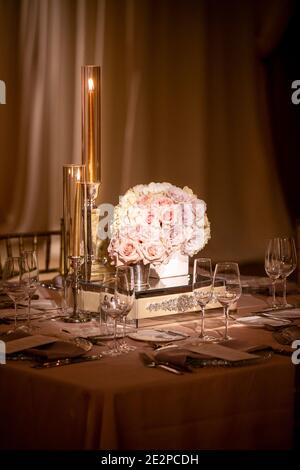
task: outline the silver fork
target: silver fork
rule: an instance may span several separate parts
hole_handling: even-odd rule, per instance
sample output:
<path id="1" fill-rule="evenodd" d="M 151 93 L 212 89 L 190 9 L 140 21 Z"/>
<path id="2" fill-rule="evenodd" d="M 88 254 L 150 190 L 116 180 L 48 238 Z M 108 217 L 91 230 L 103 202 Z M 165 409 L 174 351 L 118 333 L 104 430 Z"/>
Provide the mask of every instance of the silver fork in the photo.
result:
<path id="1" fill-rule="evenodd" d="M 182 375 L 183 371 L 176 368 L 167 364 L 158 362 L 154 358 L 150 356 L 146 353 L 140 352 L 140 357 L 146 367 L 161 368 L 169 372 L 173 373 L 177 375 Z"/>

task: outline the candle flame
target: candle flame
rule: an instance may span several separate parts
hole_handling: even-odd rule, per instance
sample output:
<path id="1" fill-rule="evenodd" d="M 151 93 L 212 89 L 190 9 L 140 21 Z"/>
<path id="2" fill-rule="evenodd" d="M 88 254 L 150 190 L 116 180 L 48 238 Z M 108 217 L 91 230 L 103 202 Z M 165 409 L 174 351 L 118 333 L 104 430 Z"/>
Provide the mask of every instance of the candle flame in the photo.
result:
<path id="1" fill-rule="evenodd" d="M 88 90 L 91 91 L 89 92 L 94 91 L 95 87 L 94 89 L 94 82 L 92 78 L 89 78 L 88 81 Z"/>
<path id="2" fill-rule="evenodd" d="M 80 177 L 81 175 L 80 174 L 80 170 L 78 167 L 77 172 L 76 179 L 79 183 L 80 181 L 81 178 Z"/>

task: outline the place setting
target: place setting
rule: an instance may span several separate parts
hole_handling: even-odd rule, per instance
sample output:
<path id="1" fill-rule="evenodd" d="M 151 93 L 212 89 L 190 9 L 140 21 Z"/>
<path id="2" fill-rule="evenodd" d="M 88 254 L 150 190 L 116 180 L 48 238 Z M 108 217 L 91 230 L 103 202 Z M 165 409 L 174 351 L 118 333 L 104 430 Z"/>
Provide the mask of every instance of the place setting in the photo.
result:
<path id="1" fill-rule="evenodd" d="M 100 359 L 103 355 L 98 352 L 97 354 L 88 354 L 93 347 L 92 343 L 84 338 L 79 337 L 75 337 L 67 341 L 58 338 L 40 334 L 30 335 L 20 331 L 7 336 L 3 335 L 0 336 L 1 340 L 5 342 L 6 348 L 7 361 L 22 362 L 26 361 L 30 362 L 30 367 L 39 369 L 57 367 L 63 365 L 75 364 L 81 362 L 86 362 Z"/>
<path id="2" fill-rule="evenodd" d="M 164 347 L 158 347 L 152 352 L 141 352 L 140 357 L 143 363 L 148 367 L 163 366 L 173 369 L 168 372 L 178 373 L 182 374 L 186 372 L 192 372 L 198 369 L 210 367 L 243 367 L 261 363 L 272 358 L 274 351 L 271 346 L 266 345 L 248 346 L 243 348 L 240 344 L 238 349 L 222 344 L 208 343 L 196 346 L 185 342 L 185 345 L 178 344 L 174 344 Z M 243 350 L 249 348 L 249 351 Z"/>
<path id="3" fill-rule="evenodd" d="M 193 293 L 195 310 L 200 310 L 200 316 L 198 320 L 199 327 L 192 329 L 191 334 L 181 333 L 179 328 L 166 329 L 152 328 L 142 328 L 128 337 L 140 342 L 147 342 L 152 349 L 151 353 L 145 354 L 144 352 L 140 354 L 141 359 L 146 366 L 164 365 L 168 367 L 187 368 L 179 372 L 190 371 L 197 367 L 236 367 L 260 363 L 272 358 L 273 354 L 287 355 L 288 351 L 270 344 L 247 344 L 239 343 L 229 332 L 229 322 L 252 327 L 266 328 L 269 326 L 274 328 L 291 325 L 291 321 L 287 318 L 281 318 L 264 315 L 254 315 L 241 317 L 233 315 L 232 306 L 236 305 L 242 294 L 241 282 L 238 264 L 229 262 L 217 263 L 213 273 L 210 258 L 199 258 L 194 260 L 193 281 Z M 205 328 L 206 306 L 212 301 L 223 308 L 224 328 L 210 329 L 208 335 Z"/>

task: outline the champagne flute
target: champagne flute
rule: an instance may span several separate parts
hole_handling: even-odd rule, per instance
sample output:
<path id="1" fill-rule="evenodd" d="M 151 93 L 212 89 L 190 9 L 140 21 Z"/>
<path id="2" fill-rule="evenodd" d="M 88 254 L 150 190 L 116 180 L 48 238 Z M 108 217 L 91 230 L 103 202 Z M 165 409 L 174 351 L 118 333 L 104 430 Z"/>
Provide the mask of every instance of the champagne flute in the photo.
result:
<path id="1" fill-rule="evenodd" d="M 271 238 L 268 242 L 265 254 L 265 271 L 268 276 L 272 282 L 272 308 L 276 309 L 278 306 L 276 302 L 276 281 L 279 277 L 281 272 L 280 249 L 280 244 L 278 238 Z"/>
<path id="2" fill-rule="evenodd" d="M 27 318 L 28 328 L 31 329 L 31 304 L 32 298 L 37 289 L 39 285 L 39 273 L 38 260 L 36 251 L 22 251 L 22 255 L 24 258 L 26 267 L 28 268 L 28 292 L 27 290 L 28 298 L 28 314 Z"/>
<path id="3" fill-rule="evenodd" d="M 224 311 L 225 319 L 225 330 L 223 339 L 228 340 L 232 339 L 228 334 L 229 307 L 239 299 L 242 293 L 239 268 L 238 264 L 233 262 L 222 262 L 216 264 L 213 281 L 214 291 L 213 295 L 216 300 L 218 300 L 223 307 Z M 221 282 L 221 287 L 217 288 L 220 284 Z"/>
<path id="4" fill-rule="evenodd" d="M 14 319 L 14 330 L 18 329 L 17 328 L 17 304 L 18 302 L 26 300 L 28 289 L 28 269 L 26 266 L 25 261 L 23 257 L 8 257 L 5 262 L 3 270 L 3 278 L 2 285 L 3 289 L 14 303 L 15 316 Z"/>
<path id="5" fill-rule="evenodd" d="M 286 291 L 287 277 L 296 269 L 297 265 L 297 258 L 295 242 L 293 238 L 289 237 L 283 237 L 278 239 L 280 250 L 280 273 L 279 277 L 283 280 L 283 287 L 282 308 L 290 308 L 294 306 L 287 303 L 286 295 Z"/>
<path id="6" fill-rule="evenodd" d="M 207 342 L 214 341 L 218 338 L 206 334 L 204 326 L 205 318 L 205 308 L 208 302 L 212 300 L 213 290 L 213 281 L 211 260 L 208 258 L 199 258 L 194 260 L 193 275 L 193 293 L 196 303 L 200 306 L 201 316 L 201 327 L 200 334 L 198 337 L 198 342 Z"/>
<path id="7" fill-rule="evenodd" d="M 130 345 L 126 342 L 126 335 L 127 317 L 129 313 L 132 309 L 134 304 L 135 296 L 134 270 L 132 266 L 121 265 L 117 267 L 116 276 L 116 287 L 117 291 L 122 297 L 123 302 L 125 307 L 124 312 L 122 317 L 123 327 L 123 335 L 121 344 L 121 348 L 124 352 L 128 352 L 137 348 Z"/>

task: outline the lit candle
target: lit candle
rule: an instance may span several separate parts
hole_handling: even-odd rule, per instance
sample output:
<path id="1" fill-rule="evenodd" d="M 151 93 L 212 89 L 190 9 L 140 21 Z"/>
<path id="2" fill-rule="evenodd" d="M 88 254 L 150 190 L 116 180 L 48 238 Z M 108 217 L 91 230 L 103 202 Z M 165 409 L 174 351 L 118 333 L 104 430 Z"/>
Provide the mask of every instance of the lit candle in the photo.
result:
<path id="1" fill-rule="evenodd" d="M 101 176 L 101 71 L 99 66 L 84 66 L 82 69 L 82 149 L 82 163 L 86 165 L 86 181 L 95 183 L 100 182 Z"/>
<path id="2" fill-rule="evenodd" d="M 89 78 L 88 81 L 88 144 L 87 153 L 88 151 L 87 166 L 88 180 L 93 182 L 96 181 L 96 167 L 97 163 L 95 157 L 95 127 L 94 123 L 95 101 L 95 90 L 93 78 Z"/>
<path id="3" fill-rule="evenodd" d="M 73 223 L 73 256 L 77 256 L 76 257 L 80 256 L 80 249 L 81 233 L 82 215 L 81 192 L 80 176 L 78 175 L 75 190 L 74 212 Z"/>

